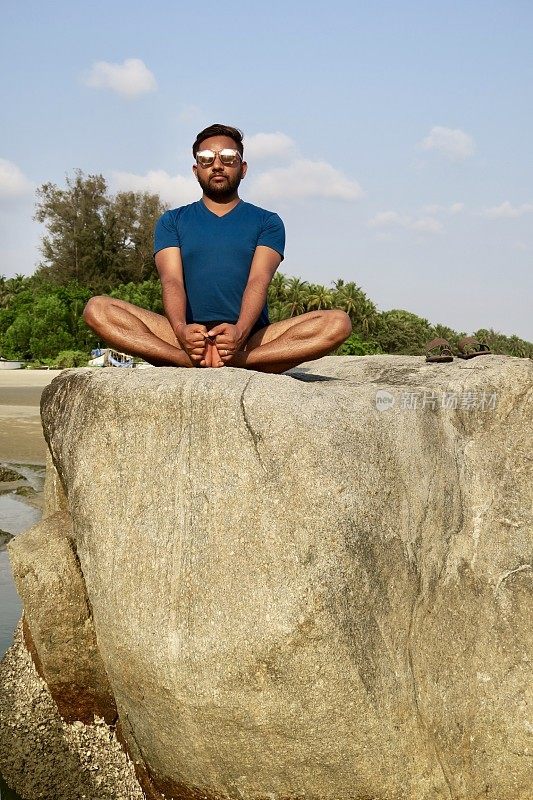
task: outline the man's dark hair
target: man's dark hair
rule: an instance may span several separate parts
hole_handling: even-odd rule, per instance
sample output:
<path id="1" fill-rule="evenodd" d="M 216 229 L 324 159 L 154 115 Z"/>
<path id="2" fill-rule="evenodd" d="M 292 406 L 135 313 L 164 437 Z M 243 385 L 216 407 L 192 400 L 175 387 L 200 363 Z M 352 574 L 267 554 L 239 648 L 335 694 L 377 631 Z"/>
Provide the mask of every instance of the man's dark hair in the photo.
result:
<path id="1" fill-rule="evenodd" d="M 201 142 L 213 136 L 224 136 L 233 139 L 239 152 L 243 157 L 243 132 L 234 127 L 221 124 L 213 124 L 200 132 L 197 136 L 192 148 L 193 155 L 195 159 Z"/>

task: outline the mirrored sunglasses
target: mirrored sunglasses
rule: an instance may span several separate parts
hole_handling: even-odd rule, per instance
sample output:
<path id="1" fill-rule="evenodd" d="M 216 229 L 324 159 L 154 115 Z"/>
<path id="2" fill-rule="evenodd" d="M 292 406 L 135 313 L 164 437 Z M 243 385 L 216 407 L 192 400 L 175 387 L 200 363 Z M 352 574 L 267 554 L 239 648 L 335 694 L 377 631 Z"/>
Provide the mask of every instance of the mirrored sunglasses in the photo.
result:
<path id="1" fill-rule="evenodd" d="M 225 148 L 219 151 L 207 150 L 198 151 L 196 157 L 197 164 L 204 168 L 212 165 L 218 154 L 221 164 L 228 166 L 232 166 L 239 162 L 242 158 L 238 150 L 229 148 Z"/>

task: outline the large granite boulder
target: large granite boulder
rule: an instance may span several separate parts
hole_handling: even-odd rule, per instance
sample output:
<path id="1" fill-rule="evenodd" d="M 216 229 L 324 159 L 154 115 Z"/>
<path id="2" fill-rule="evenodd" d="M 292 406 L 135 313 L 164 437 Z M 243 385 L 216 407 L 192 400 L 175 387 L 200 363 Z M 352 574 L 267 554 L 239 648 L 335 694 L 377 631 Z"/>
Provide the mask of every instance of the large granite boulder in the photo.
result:
<path id="1" fill-rule="evenodd" d="M 69 371 L 56 378 L 43 394 L 42 418 L 52 457 L 67 493 L 73 543 L 82 572 L 99 652 L 117 704 L 123 737 L 151 797 L 340 800 L 531 800 L 533 782 L 531 698 L 532 471 L 531 442 L 533 371 L 531 361 L 491 356 L 443 365 L 427 365 L 422 358 L 375 356 L 360 358 L 325 358 L 280 377 L 226 368 L 218 370 Z"/>

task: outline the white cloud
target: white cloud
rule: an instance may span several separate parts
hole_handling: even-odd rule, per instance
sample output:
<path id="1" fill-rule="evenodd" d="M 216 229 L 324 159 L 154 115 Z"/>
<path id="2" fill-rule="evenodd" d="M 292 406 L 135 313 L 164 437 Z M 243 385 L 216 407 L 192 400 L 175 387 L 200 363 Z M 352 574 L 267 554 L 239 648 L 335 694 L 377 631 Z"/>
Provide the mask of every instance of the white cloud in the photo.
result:
<path id="1" fill-rule="evenodd" d="M 441 222 L 433 217 L 429 216 L 423 216 L 415 218 L 407 215 L 402 215 L 394 211 L 385 211 L 377 214 L 367 223 L 369 227 L 378 229 L 397 228 L 402 228 L 423 233 L 439 234 L 443 232 L 444 228 Z"/>
<path id="2" fill-rule="evenodd" d="M 460 129 L 455 129 L 439 126 L 434 126 L 427 137 L 420 142 L 420 147 L 425 150 L 435 150 L 441 153 L 453 161 L 463 160 L 474 154 L 475 149 L 475 143 L 471 136 Z"/>
<path id="3" fill-rule="evenodd" d="M 295 145 L 292 139 L 287 135 L 281 132 L 273 133 L 258 133 L 244 139 L 245 157 L 256 160 L 264 158 L 279 157 L 290 155 L 294 151 Z"/>
<path id="4" fill-rule="evenodd" d="M 444 214 L 455 215 L 464 210 L 465 204 L 460 202 L 456 202 L 448 205 L 435 204 L 427 205 L 422 207 L 422 213 L 430 215 Z"/>
<path id="5" fill-rule="evenodd" d="M 250 191 L 253 196 L 261 200 L 286 199 L 313 197 L 332 198 L 350 201 L 358 200 L 363 194 L 363 190 L 357 182 L 348 178 L 332 166 L 325 162 L 299 159 L 286 167 L 273 169 L 260 174 L 252 183 Z"/>
<path id="6" fill-rule="evenodd" d="M 0 199 L 7 199 L 24 196 L 33 190 L 33 186 L 16 164 L 6 159 L 0 158 Z"/>
<path id="7" fill-rule="evenodd" d="M 148 192 L 158 194 L 164 202 L 170 203 L 174 208 L 198 200 L 201 193 L 198 183 L 193 176 L 187 177 L 180 175 L 172 176 L 163 170 L 153 170 L 144 175 L 117 171 L 113 172 L 113 185 L 118 190 Z"/>
<path id="8" fill-rule="evenodd" d="M 519 206 L 513 206 L 509 201 L 505 201 L 501 205 L 486 209 L 481 212 L 482 216 L 492 219 L 505 218 L 517 218 L 529 213 L 533 213 L 533 203 L 526 203 Z"/>
<path id="9" fill-rule="evenodd" d="M 131 58 L 126 60 L 121 64 L 102 61 L 95 62 L 85 80 L 86 85 L 95 88 L 109 89 L 127 97 L 132 98 L 141 94 L 155 90 L 157 86 L 154 75 L 146 66 L 142 60 L 135 58 Z"/>
<path id="10" fill-rule="evenodd" d="M 461 202 L 457 202 L 452 204 L 448 207 L 449 213 L 450 213 L 454 215 L 464 210 L 465 206 L 465 204 Z"/>
<path id="11" fill-rule="evenodd" d="M 368 227 L 379 228 L 391 227 L 397 225 L 403 225 L 408 218 L 402 216 L 398 213 L 394 211 L 387 211 L 385 212 L 380 212 L 372 219 L 368 223 Z"/>
<path id="12" fill-rule="evenodd" d="M 433 217 L 421 217 L 421 218 L 410 221 L 407 226 L 409 229 L 421 232 L 436 234 L 442 233 L 444 229 L 442 223 Z"/>

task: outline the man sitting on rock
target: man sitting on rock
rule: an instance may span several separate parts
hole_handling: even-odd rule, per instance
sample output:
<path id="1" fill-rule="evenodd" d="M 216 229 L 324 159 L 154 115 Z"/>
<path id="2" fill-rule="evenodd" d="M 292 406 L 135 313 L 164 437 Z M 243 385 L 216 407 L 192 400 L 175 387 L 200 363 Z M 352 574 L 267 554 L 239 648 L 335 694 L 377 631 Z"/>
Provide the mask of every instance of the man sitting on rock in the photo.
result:
<path id="1" fill-rule="evenodd" d="M 320 357 L 335 350 L 351 333 L 351 321 L 343 310 L 318 310 L 270 324 L 266 302 L 268 286 L 283 257 L 285 239 L 284 226 L 278 215 L 241 200 L 237 190 L 248 169 L 243 157 L 242 132 L 232 127 L 215 124 L 199 133 L 193 146 L 193 171 L 203 191 L 203 197 L 195 203 L 165 212 L 155 227 L 155 261 L 161 281 L 165 317 L 124 301 L 106 296 L 92 297 L 84 311 L 85 322 L 112 347 L 143 358 L 156 366 L 221 367 L 228 365 L 278 374 L 303 362 Z"/>

